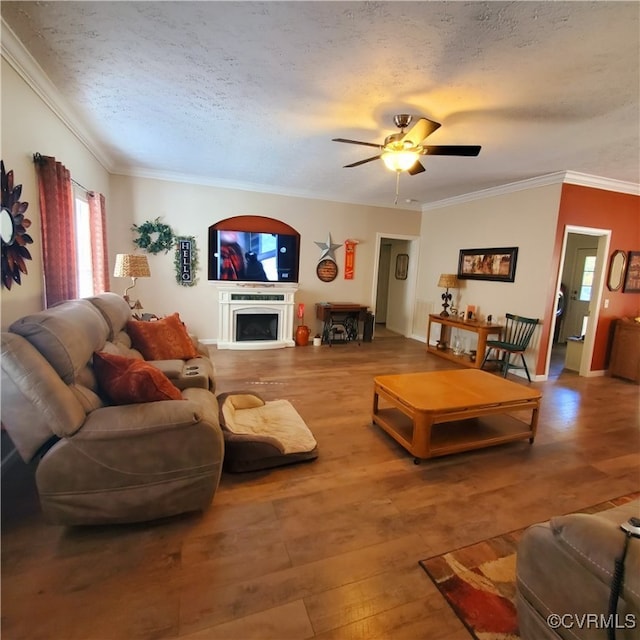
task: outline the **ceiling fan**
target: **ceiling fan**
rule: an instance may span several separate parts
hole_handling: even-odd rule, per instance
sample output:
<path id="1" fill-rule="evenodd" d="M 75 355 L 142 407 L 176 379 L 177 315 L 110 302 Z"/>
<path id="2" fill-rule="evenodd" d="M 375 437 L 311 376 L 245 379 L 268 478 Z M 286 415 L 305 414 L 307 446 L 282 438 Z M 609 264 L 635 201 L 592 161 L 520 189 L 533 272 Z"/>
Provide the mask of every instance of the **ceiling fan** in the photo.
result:
<path id="1" fill-rule="evenodd" d="M 428 146 L 423 144 L 426 138 L 438 129 L 442 124 L 423 117 L 419 118 L 410 130 L 405 133 L 405 128 L 414 120 L 410 114 L 399 114 L 394 117 L 394 123 L 402 130 L 398 133 L 392 134 L 385 138 L 384 145 L 341 138 L 335 138 L 331 141 L 375 147 L 380 150 L 379 154 L 347 165 L 343 168 L 352 168 L 381 158 L 388 168 L 399 173 L 406 170 L 411 176 L 426 171 L 418 159 L 420 155 L 476 156 L 479 154 L 481 147 L 477 145 L 440 145 Z"/>

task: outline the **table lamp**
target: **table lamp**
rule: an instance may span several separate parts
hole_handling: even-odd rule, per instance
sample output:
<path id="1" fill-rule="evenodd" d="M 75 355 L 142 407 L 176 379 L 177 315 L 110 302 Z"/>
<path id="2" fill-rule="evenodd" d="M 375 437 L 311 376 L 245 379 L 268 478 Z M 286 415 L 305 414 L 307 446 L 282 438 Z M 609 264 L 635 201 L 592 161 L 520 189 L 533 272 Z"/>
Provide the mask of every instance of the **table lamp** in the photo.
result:
<path id="1" fill-rule="evenodd" d="M 131 309 L 140 309 L 143 307 L 138 299 L 132 305 L 128 293 L 136 284 L 137 277 L 150 277 L 150 271 L 147 256 L 135 254 L 117 254 L 113 277 L 131 277 L 132 281 L 131 285 L 125 289 L 123 296 L 125 300 L 129 305 Z"/>
<path id="2" fill-rule="evenodd" d="M 437 286 L 446 289 L 446 292 L 442 294 L 443 306 L 443 310 L 440 314 L 441 317 L 450 317 L 447 309 L 452 298 L 452 294 L 449 292 L 449 288 L 458 288 L 459 285 L 456 274 L 441 274 Z"/>

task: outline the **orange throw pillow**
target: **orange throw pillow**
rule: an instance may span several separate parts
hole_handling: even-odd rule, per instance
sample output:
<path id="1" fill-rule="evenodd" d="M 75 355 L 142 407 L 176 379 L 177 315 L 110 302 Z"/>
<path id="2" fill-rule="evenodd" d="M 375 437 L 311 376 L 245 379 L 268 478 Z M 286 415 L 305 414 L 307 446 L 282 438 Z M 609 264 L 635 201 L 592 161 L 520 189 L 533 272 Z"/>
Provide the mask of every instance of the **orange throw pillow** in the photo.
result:
<path id="1" fill-rule="evenodd" d="M 128 404 L 150 402 L 164 400 L 181 400 L 182 396 L 180 390 L 172 384 L 165 374 L 148 363 L 138 359 L 129 358 L 104 352 L 95 352 L 93 359 L 94 370 L 99 387 L 114 404 Z"/>
<path id="2" fill-rule="evenodd" d="M 178 312 L 159 320 L 150 322 L 131 320 L 127 322 L 127 331 L 132 341 L 132 346 L 143 354 L 144 360 L 151 360 L 188 359 L 198 357 L 199 355 L 180 318 Z"/>

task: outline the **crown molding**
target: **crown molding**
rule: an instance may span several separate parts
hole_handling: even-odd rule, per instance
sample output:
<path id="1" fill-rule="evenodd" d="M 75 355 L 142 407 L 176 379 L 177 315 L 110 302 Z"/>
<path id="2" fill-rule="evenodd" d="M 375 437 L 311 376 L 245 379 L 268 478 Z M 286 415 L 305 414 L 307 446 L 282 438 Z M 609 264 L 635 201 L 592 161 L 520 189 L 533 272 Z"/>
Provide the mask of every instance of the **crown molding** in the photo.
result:
<path id="1" fill-rule="evenodd" d="M 70 131 L 109 173 L 113 163 L 93 134 L 85 127 L 79 124 L 80 119 L 68 102 L 51 81 L 43 70 L 2 17 L 1 22 L 1 55 L 43 102 Z"/>
<path id="2" fill-rule="evenodd" d="M 565 176 L 564 183 L 595 188 L 632 195 L 640 195 L 640 184 L 617 180 L 570 171 L 566 171 Z"/>
<path id="3" fill-rule="evenodd" d="M 565 172 L 554 173 L 489 188 L 429 203 L 423 205 L 422 210 L 424 212 L 431 210 L 501 195 L 523 190 L 556 184 L 561 184 L 564 178 Z"/>
<path id="4" fill-rule="evenodd" d="M 539 187 L 565 183 L 634 195 L 640 195 L 640 184 L 611 179 L 570 171 L 564 171 L 544 175 L 478 191 L 472 192 L 458 196 L 422 205 L 422 212 L 496 196 Z"/>
<path id="5" fill-rule="evenodd" d="M 119 175 L 127 177 L 141 178 L 213 187 L 223 189 L 246 191 L 256 193 L 299 198 L 317 200 L 361 206 L 388 209 L 397 209 L 411 211 L 420 211 L 420 204 L 414 202 L 388 206 L 347 199 L 341 200 L 315 192 L 296 189 L 289 189 L 268 185 L 229 180 L 216 179 L 198 175 L 185 174 L 134 167 L 118 167 L 110 172 L 114 175 Z"/>

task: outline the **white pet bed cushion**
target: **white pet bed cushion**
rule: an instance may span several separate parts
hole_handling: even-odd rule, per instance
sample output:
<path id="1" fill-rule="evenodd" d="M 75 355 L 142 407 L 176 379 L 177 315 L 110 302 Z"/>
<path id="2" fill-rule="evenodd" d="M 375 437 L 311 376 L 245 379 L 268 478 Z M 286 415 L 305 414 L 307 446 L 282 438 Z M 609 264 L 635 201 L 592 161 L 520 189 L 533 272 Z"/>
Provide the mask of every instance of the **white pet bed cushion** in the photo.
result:
<path id="1" fill-rule="evenodd" d="M 226 449 L 225 456 L 225 467 L 232 471 L 246 471 L 272 467 L 317 457 L 317 442 L 302 418 L 289 401 L 281 399 L 266 402 L 256 394 L 240 392 L 221 394 L 218 398 L 220 406 L 220 422 L 225 438 Z"/>

